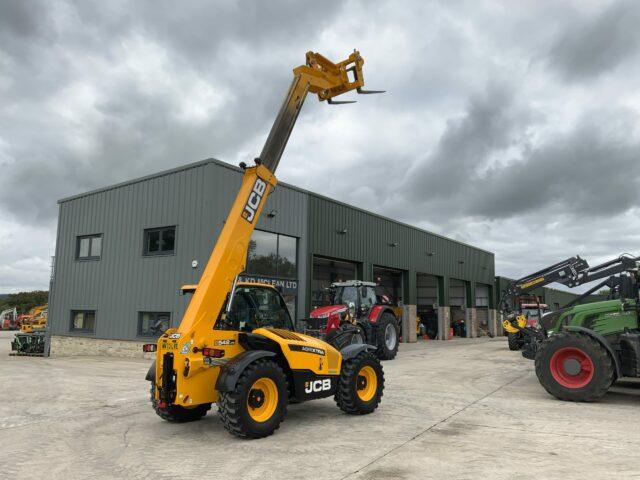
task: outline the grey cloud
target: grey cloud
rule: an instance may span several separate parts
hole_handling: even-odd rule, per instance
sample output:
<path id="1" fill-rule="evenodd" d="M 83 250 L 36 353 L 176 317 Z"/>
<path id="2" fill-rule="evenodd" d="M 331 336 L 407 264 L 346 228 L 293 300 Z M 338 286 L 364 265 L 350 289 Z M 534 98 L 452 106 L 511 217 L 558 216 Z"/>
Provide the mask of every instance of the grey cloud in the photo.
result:
<path id="1" fill-rule="evenodd" d="M 625 0 L 600 9 L 579 10 L 567 4 L 511 3 L 503 7 L 481 2 L 416 2 L 399 9 L 395 2 L 322 2 L 188 1 L 87 1 L 0 2 L 0 177 L 9 188 L 0 189 L 0 233 L 10 231 L 0 252 L 0 269 L 4 276 L 0 291 L 14 285 L 31 286 L 36 273 L 23 274 L 16 263 L 40 258 L 32 265 L 43 265 L 53 248 L 57 198 L 212 156 L 230 162 L 249 160 L 258 153 L 290 79 L 291 67 L 302 62 L 307 49 L 338 56 L 356 46 L 364 53 L 368 86 L 387 90 L 386 96 L 360 98 L 357 105 L 322 110 L 309 102 L 294 132 L 279 174 L 280 179 L 496 252 L 498 272 L 513 276 L 571 254 L 606 256 L 637 245 L 638 165 L 638 113 L 633 59 L 638 45 L 636 4 Z M 185 99 L 202 108 L 209 94 L 224 103 L 212 114 L 183 113 Z M 610 82 L 590 82 L 590 97 L 570 82 L 595 78 L 605 71 Z M 19 240 L 32 236 L 48 239 L 25 248 Z M 39 274 L 44 288 L 48 272 L 44 265 Z"/>
<path id="2" fill-rule="evenodd" d="M 13 159 L 12 165 L 2 165 L 5 182 L 22 185 L 18 191 L 0 191 L 0 203 L 6 210 L 28 222 L 42 222 L 54 218 L 57 210 L 55 200 L 76 193 L 166 168 L 212 156 L 228 159 L 248 138 L 264 132 L 287 87 L 291 64 L 304 62 L 304 49 L 282 49 L 288 43 L 302 45 L 313 40 L 339 11 L 339 3 L 263 2 L 222 2 L 190 1 L 175 9 L 175 2 L 44 2 L 38 10 L 22 2 L 4 2 L 0 14 L 4 25 L 0 53 L 10 59 L 10 71 L 4 91 L 0 88 L 0 149 L 5 144 L 4 155 Z M 215 79 L 215 84 L 233 93 L 224 112 L 197 125 L 176 118 L 176 102 L 199 93 L 190 91 L 178 92 L 179 97 L 148 91 L 135 78 L 119 79 L 108 71 L 94 70 L 97 64 L 111 65 L 114 71 L 122 65 L 123 44 L 137 40 L 161 46 L 165 55 L 167 76 L 188 72 L 201 80 Z M 89 126 L 78 125 L 54 112 L 43 112 L 43 108 L 72 83 L 90 81 L 97 97 L 91 112 L 100 118 Z M 77 139 L 93 144 L 90 156 L 67 140 L 77 129 Z"/>
<path id="3" fill-rule="evenodd" d="M 581 218 L 616 215 L 629 210 L 640 203 L 640 173 L 638 166 L 640 155 L 640 144 L 631 140 L 627 143 L 620 143 L 617 139 L 606 137 L 594 123 L 579 127 L 566 136 L 554 142 L 532 150 L 524 161 L 515 162 L 504 168 L 490 170 L 487 176 L 496 188 L 483 189 L 482 201 L 475 201 L 470 212 L 490 218 L 518 215 L 551 206 L 555 206 L 559 213 L 571 214 Z"/>
<path id="4" fill-rule="evenodd" d="M 578 81 L 590 78 L 612 70 L 627 59 L 638 54 L 640 45 L 640 30 L 637 26 L 640 22 L 640 3 L 633 0 L 612 3 L 593 18 L 588 17 L 576 22 L 561 32 L 549 51 L 549 61 L 567 80 Z"/>

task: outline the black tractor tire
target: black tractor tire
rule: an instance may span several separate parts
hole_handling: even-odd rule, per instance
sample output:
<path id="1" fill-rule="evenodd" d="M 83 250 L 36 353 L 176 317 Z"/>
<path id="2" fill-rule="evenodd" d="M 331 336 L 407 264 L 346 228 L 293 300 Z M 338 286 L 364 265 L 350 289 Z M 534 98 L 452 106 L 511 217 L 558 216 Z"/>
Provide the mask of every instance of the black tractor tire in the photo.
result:
<path id="1" fill-rule="evenodd" d="M 508 336 L 508 344 L 509 350 L 513 351 L 517 351 L 521 349 L 523 345 L 521 340 L 520 337 L 521 334 L 517 333 L 509 333 Z"/>
<path id="2" fill-rule="evenodd" d="M 151 382 L 151 389 L 150 393 L 152 406 L 156 414 L 166 421 L 178 423 L 190 422 L 193 421 L 198 420 L 205 416 L 211 407 L 211 403 L 202 404 L 189 408 L 176 405 L 170 405 L 164 408 L 160 408 L 154 394 L 155 388 L 155 382 Z"/>
<path id="3" fill-rule="evenodd" d="M 352 344 L 366 343 L 366 336 L 362 327 L 348 323 L 344 323 L 338 328 L 330 331 L 325 338 L 325 342 L 328 343 L 338 350 L 341 350 L 345 347 Z"/>
<path id="4" fill-rule="evenodd" d="M 535 366 L 536 374 L 542 386 L 552 395 L 561 400 L 579 402 L 591 402 L 603 397 L 615 380 L 614 362 L 609 353 L 598 341 L 583 333 L 573 332 L 559 332 L 544 340 L 537 351 L 535 359 Z"/>
<path id="5" fill-rule="evenodd" d="M 399 328 L 395 317 L 390 311 L 384 311 L 378 319 L 375 331 L 375 346 L 377 347 L 376 354 L 381 360 L 390 360 L 395 358 L 398 351 L 400 341 Z M 391 345 L 387 344 L 388 337 L 387 330 L 391 325 L 395 331 L 395 342 Z"/>
<path id="6" fill-rule="evenodd" d="M 270 359 L 259 359 L 248 366 L 241 374 L 233 391 L 229 392 L 220 392 L 218 406 L 220 415 L 225 428 L 232 434 L 238 437 L 255 439 L 270 436 L 278 429 L 286 414 L 288 399 L 287 379 L 281 367 L 274 361 Z M 274 383 L 277 390 L 276 407 L 271 416 L 263 421 L 258 421 L 252 418 L 249 404 L 253 386 L 257 380 L 267 379 Z"/>
<path id="7" fill-rule="evenodd" d="M 367 337 L 365 331 L 362 326 L 358 325 L 356 325 L 356 333 L 352 336 L 351 340 L 351 344 L 362 344 L 366 343 L 366 339 Z"/>
<path id="8" fill-rule="evenodd" d="M 371 413 L 377 409 L 383 395 L 384 385 L 384 374 L 382 366 L 378 358 L 373 354 L 367 351 L 363 351 L 356 356 L 343 362 L 336 393 L 334 398 L 339 408 L 346 413 L 356 415 L 362 415 Z M 375 375 L 375 389 L 372 385 L 370 393 L 365 390 L 371 385 L 366 383 L 366 377 L 359 375 L 366 370 L 368 375 Z M 366 397 L 365 393 L 369 393 L 370 398 Z"/>

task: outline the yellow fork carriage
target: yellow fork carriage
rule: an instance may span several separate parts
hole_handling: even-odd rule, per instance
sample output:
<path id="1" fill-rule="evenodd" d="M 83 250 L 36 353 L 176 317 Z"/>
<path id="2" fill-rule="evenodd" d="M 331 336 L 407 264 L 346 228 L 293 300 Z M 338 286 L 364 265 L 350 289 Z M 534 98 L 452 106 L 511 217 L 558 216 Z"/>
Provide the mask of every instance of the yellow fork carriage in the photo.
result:
<path id="1" fill-rule="evenodd" d="M 225 428 L 239 437 L 258 438 L 272 434 L 283 420 L 288 403 L 333 396 L 341 410 L 351 414 L 365 414 L 373 412 L 380 402 L 384 386 L 383 370 L 370 345 L 350 345 L 340 350 L 321 340 L 296 332 L 283 299 L 272 286 L 237 282 L 238 275 L 244 270 L 249 241 L 266 199 L 277 183 L 274 174 L 307 94 L 312 93 L 331 104 L 354 103 L 350 101 L 334 101 L 335 97 L 353 90 L 361 94 L 382 92 L 364 90 L 363 59 L 356 50 L 345 61 L 334 63 L 317 53 L 307 52 L 305 64 L 293 69 L 294 78 L 261 153 L 252 168 L 241 163 L 244 173 L 242 185 L 198 285 L 184 286 L 182 291 L 194 294 L 179 327 L 165 331 L 156 344 L 144 345 L 144 351 L 157 353 L 147 377 L 151 384 L 151 402 L 157 414 L 168 421 L 189 421 L 198 419 L 205 415 L 213 403 L 217 403 Z"/>

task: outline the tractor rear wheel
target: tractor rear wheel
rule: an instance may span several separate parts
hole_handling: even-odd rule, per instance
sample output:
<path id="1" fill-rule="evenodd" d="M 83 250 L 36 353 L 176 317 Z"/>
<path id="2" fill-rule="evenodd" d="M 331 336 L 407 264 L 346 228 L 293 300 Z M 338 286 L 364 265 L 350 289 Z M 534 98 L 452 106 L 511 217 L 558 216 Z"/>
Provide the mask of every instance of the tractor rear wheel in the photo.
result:
<path id="1" fill-rule="evenodd" d="M 284 373 L 277 363 L 269 359 L 260 359 L 249 365 L 241 374 L 233 391 L 229 392 L 220 392 L 218 404 L 220 416 L 226 429 L 235 436 L 246 438 L 261 438 L 273 434 L 279 427 L 286 413 L 288 398 L 287 381 Z"/>
<path id="2" fill-rule="evenodd" d="M 561 400 L 590 402 L 598 399 L 606 393 L 615 379 L 613 360 L 607 351 L 599 342 L 585 334 L 573 332 L 561 332 L 551 336 L 542 343 L 536 355 L 535 362 L 536 374 L 542 386 L 552 395 Z"/>
<path id="3" fill-rule="evenodd" d="M 334 398 L 339 408 L 349 414 L 359 415 L 372 413 L 378 406 L 382 398 L 384 386 L 384 375 L 381 363 L 376 356 L 366 350 L 356 356 L 343 362 L 336 393 Z"/>
<path id="4" fill-rule="evenodd" d="M 521 349 L 522 345 L 522 343 L 519 337 L 521 335 L 518 333 L 509 333 L 508 336 L 508 344 L 509 350 L 513 351 L 517 351 Z"/>
<path id="5" fill-rule="evenodd" d="M 169 405 L 165 407 L 160 407 L 155 397 L 155 382 L 151 382 L 151 400 L 152 406 L 157 415 L 166 421 L 180 423 L 188 422 L 198 420 L 207 414 L 211 407 L 211 403 L 203 404 L 188 408 L 176 405 Z"/>
<path id="6" fill-rule="evenodd" d="M 377 348 L 376 353 L 378 357 L 383 360 L 390 360 L 396 357 L 399 346 L 399 336 L 398 327 L 395 316 L 390 311 L 385 311 L 380 316 L 377 322 L 377 326 L 375 332 L 375 339 Z"/>

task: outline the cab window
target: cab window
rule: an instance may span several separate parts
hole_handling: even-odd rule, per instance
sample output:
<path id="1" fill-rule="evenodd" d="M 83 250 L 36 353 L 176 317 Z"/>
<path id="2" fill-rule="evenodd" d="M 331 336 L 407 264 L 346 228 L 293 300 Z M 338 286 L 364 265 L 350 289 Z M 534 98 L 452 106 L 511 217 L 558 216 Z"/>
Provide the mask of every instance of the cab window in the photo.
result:
<path id="1" fill-rule="evenodd" d="M 216 329 L 250 332 L 258 328 L 264 327 L 279 328 L 293 331 L 293 324 L 286 305 L 278 292 L 271 288 L 263 287 L 240 287 L 236 288 L 233 304 L 230 311 L 225 315 L 221 315 L 216 325 Z"/>
<path id="2" fill-rule="evenodd" d="M 357 306 L 358 296 L 356 287 L 339 287 L 336 291 L 334 301 L 335 304 L 341 304 L 348 305 L 352 303 Z"/>
<path id="3" fill-rule="evenodd" d="M 361 306 L 364 308 L 369 308 L 373 307 L 376 303 L 376 295 L 375 291 L 372 287 L 362 286 L 362 302 Z"/>

